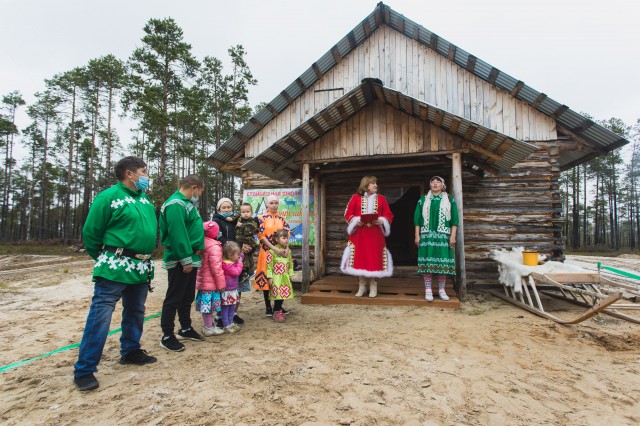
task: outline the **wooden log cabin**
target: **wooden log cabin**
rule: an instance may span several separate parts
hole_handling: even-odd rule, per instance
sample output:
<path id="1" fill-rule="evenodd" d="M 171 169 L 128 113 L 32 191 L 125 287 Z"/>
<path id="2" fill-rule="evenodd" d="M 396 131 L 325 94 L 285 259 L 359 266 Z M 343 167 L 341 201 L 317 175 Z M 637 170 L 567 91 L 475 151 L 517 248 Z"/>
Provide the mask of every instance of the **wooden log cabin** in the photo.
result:
<path id="1" fill-rule="evenodd" d="M 347 237 L 343 211 L 363 175 L 376 175 L 380 193 L 388 198 L 395 217 L 387 243 L 395 263 L 395 275 L 416 303 L 422 302 L 420 279 L 415 276 L 417 254 L 413 239 L 413 211 L 420 196 L 428 191 L 428 179 L 435 174 L 444 177 L 457 202 L 461 215 L 456 251 L 458 273 L 454 285 L 459 299 L 451 298 L 454 305 L 464 298 L 467 287 L 497 285 L 497 268 L 487 256 L 491 249 L 522 246 L 545 253 L 563 252 L 562 211 L 558 190 L 560 172 L 624 145 L 625 140 L 537 90 L 485 62 L 379 2 L 375 10 L 244 125 L 208 159 L 214 167 L 241 177 L 245 188 L 301 185 L 303 194 L 303 289 L 307 292 L 313 270 L 318 288 L 331 288 L 328 281 L 356 288 L 356 279 L 336 276 Z M 309 196 L 313 191 L 315 204 L 315 247 L 309 247 Z M 349 292 L 335 288 L 327 294 L 337 303 L 345 303 L 344 294 Z"/>

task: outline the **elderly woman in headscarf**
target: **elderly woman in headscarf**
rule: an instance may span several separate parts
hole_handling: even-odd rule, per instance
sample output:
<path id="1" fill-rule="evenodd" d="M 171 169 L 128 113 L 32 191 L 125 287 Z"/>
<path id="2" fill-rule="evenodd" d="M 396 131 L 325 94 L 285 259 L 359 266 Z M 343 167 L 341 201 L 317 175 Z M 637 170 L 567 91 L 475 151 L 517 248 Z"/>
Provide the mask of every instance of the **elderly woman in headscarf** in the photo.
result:
<path id="1" fill-rule="evenodd" d="M 458 221 L 458 212 L 454 198 L 446 192 L 446 185 L 443 177 L 435 176 L 430 179 L 430 190 L 427 195 L 421 197 L 416 207 L 414 215 L 415 233 L 415 242 L 418 248 L 418 273 L 424 274 L 425 290 L 425 300 L 433 301 L 432 283 L 433 275 L 437 275 L 439 295 L 442 300 L 450 300 L 445 291 L 446 275 L 456 275 L 454 251 Z"/>
<path id="2" fill-rule="evenodd" d="M 290 228 L 284 216 L 278 213 L 279 201 L 278 197 L 274 195 L 269 195 L 266 200 L 266 210 L 263 214 L 258 216 L 259 222 L 259 229 L 258 238 L 260 243 L 260 247 L 254 285 L 255 290 L 262 290 L 266 309 L 265 313 L 267 317 L 273 315 L 273 309 L 269 297 L 269 285 L 266 267 L 270 250 L 274 250 L 278 255 L 284 257 L 288 254 L 289 248 L 283 249 L 276 247 L 275 243 L 272 239 L 273 234 L 278 230 L 284 229 L 289 232 Z M 286 314 L 287 312 L 283 307 L 282 311 Z"/>

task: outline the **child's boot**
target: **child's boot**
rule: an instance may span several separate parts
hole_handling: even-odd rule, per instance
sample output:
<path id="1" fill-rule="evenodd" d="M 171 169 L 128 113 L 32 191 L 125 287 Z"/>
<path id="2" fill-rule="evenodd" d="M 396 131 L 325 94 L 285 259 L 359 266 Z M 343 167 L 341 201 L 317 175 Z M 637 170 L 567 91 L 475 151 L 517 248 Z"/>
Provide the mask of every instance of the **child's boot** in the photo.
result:
<path id="1" fill-rule="evenodd" d="M 286 320 L 286 319 L 282 311 L 283 310 L 273 311 L 273 319 L 278 322 L 282 322 Z"/>
<path id="2" fill-rule="evenodd" d="M 221 328 L 214 326 L 210 327 L 204 326 L 203 331 L 203 335 L 207 337 L 223 334 L 224 330 Z"/>
<path id="3" fill-rule="evenodd" d="M 360 297 L 364 295 L 366 291 L 366 282 L 364 277 L 358 277 L 358 283 L 359 287 L 358 291 L 355 295 L 356 297 Z"/>
<path id="4" fill-rule="evenodd" d="M 377 280 L 375 279 L 371 279 L 370 284 L 370 288 L 369 297 L 372 298 L 376 297 L 377 295 Z"/>

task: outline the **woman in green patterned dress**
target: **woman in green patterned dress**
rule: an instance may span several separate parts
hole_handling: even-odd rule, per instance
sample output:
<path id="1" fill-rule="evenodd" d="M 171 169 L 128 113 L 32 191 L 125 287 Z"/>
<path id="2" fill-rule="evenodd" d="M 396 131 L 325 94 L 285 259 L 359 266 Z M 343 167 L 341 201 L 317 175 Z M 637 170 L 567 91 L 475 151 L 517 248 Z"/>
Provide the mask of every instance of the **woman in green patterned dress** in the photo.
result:
<path id="1" fill-rule="evenodd" d="M 438 275 L 439 295 L 442 300 L 449 300 L 445 290 L 446 275 L 456 275 L 454 252 L 453 248 L 456 242 L 456 236 L 458 221 L 457 207 L 454 198 L 447 193 L 444 179 L 435 175 L 430 181 L 430 190 L 427 195 L 421 197 L 416 207 L 414 215 L 415 233 L 415 242 L 418 247 L 418 273 L 424 274 L 425 288 L 425 300 L 433 301 L 432 285 L 432 274 Z"/>

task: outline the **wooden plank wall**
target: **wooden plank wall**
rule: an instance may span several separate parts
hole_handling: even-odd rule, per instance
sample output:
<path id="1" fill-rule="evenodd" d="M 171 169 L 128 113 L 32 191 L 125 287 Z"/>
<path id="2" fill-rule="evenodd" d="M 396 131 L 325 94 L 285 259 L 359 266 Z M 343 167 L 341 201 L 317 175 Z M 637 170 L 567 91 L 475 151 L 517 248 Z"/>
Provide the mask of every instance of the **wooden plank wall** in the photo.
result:
<path id="1" fill-rule="evenodd" d="M 361 157 L 371 155 L 388 155 L 450 150 L 462 148 L 462 138 L 398 110 L 379 101 L 375 101 L 356 114 L 356 115 L 301 151 L 296 158 L 299 162 L 356 157 Z"/>
<path id="2" fill-rule="evenodd" d="M 257 155 L 331 103 L 359 85 L 363 77 L 379 78 L 386 86 L 502 133 L 521 140 L 552 140 L 557 138 L 555 121 L 532 108 L 526 103 L 513 98 L 510 94 L 477 77 L 430 49 L 383 24 L 366 40 L 333 68 L 253 137 L 246 146 L 245 156 L 252 157 Z"/>

